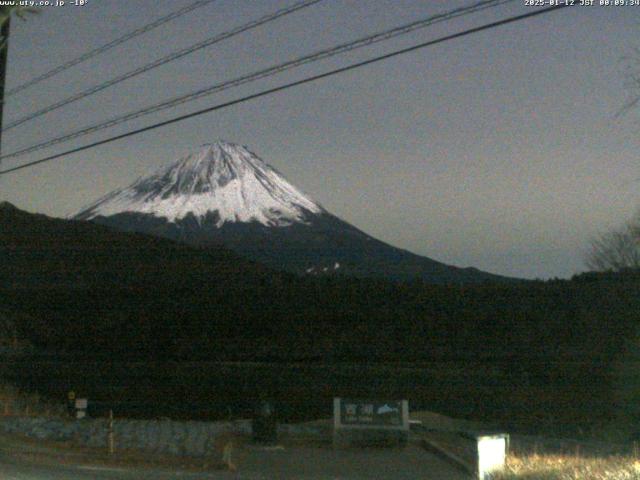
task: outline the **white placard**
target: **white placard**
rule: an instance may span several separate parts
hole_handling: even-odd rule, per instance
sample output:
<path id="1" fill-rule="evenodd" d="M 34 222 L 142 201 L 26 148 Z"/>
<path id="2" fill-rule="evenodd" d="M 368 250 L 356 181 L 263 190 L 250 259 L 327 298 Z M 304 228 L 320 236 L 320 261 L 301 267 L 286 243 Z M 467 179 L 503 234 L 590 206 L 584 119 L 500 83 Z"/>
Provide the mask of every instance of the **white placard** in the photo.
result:
<path id="1" fill-rule="evenodd" d="M 490 436 L 481 436 L 477 437 L 478 465 L 478 479 L 483 480 L 492 478 L 492 474 L 504 469 L 506 459 L 507 443 L 507 435 L 492 435 Z"/>

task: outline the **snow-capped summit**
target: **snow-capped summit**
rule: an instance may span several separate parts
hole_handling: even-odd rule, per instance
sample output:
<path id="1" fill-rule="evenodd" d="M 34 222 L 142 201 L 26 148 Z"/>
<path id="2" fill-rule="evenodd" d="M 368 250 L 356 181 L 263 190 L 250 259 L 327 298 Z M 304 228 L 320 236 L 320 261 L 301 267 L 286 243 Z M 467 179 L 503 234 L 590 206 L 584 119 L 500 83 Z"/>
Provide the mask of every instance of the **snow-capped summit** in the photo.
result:
<path id="1" fill-rule="evenodd" d="M 285 226 L 295 222 L 304 222 L 307 214 L 318 214 L 324 211 L 322 207 L 293 186 L 280 174 L 245 147 L 231 143 L 219 141 L 204 145 L 200 149 L 157 171 L 150 176 L 139 179 L 129 186 L 110 193 L 76 215 L 77 219 L 92 219 L 99 216 L 106 217 L 126 212 L 148 214 L 174 222 L 181 220 L 190 215 L 200 219 L 208 215 L 215 215 L 217 227 L 229 222 L 256 222 L 268 226 Z"/>

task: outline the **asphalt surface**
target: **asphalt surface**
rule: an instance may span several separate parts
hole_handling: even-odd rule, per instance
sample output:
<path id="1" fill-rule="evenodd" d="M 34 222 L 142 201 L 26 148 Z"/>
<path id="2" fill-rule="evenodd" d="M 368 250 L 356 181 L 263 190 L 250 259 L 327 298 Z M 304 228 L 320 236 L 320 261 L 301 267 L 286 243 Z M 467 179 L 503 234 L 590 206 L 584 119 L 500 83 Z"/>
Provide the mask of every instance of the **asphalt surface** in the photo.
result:
<path id="1" fill-rule="evenodd" d="M 37 448 L 38 454 L 30 458 L 29 451 L 34 449 L 33 445 L 18 446 L 0 442 L 0 479 L 5 480 L 164 480 L 172 479 L 215 480 L 360 480 L 368 479 L 385 480 L 468 480 L 468 476 L 443 459 L 416 446 L 409 446 L 404 449 L 356 449 L 334 450 L 330 448 L 297 447 L 268 449 L 249 447 L 244 450 L 238 472 L 219 471 L 205 472 L 172 471 L 163 469 L 147 468 L 108 467 L 92 464 L 89 457 L 76 462 L 55 462 L 55 456 L 45 461 L 39 459 L 43 449 Z"/>
<path id="2" fill-rule="evenodd" d="M 170 472 L 147 469 L 131 469 L 106 467 L 86 465 L 45 465 L 26 462 L 22 460 L 17 460 L 9 454 L 1 453 L 0 458 L 0 477 L 4 480 L 123 480 L 135 479 L 146 480 L 156 479 L 160 480 L 179 479 L 192 479 L 196 480 L 205 479 L 232 479 L 236 477 L 227 472 L 215 475 L 185 472 Z"/>

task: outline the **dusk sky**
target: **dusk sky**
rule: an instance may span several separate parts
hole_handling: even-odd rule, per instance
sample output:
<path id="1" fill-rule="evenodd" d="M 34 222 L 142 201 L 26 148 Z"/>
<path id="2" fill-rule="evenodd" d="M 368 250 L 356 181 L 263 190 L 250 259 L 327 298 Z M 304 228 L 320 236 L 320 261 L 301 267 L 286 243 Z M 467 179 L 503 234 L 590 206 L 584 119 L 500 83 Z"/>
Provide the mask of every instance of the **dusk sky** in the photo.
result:
<path id="1" fill-rule="evenodd" d="M 495 273 L 526 278 L 567 277 L 584 270 L 584 255 L 592 235 L 622 223 L 640 207 L 640 110 L 616 116 L 629 97 L 624 76 L 625 57 L 640 54 L 640 6 L 580 6 L 557 11 L 455 40 L 192 119 L 0 177 L 0 198 L 28 211 L 63 217 L 74 213 L 101 196 L 218 138 L 245 145 L 331 212 L 368 233 L 395 246 L 457 266 L 472 266 Z M 327 0 L 156 69 L 2 134 L 3 154 L 142 107 L 346 41 L 475 2 L 469 1 L 369 0 Z M 12 22 L 7 82 L 8 89 L 191 2 L 187 0 L 88 0 L 85 6 L 44 7 L 39 15 Z M 5 124 L 88 87 L 295 2 L 275 0 L 218 0 L 12 97 L 5 103 Z M 533 9 L 522 0 L 417 31 L 400 38 L 361 49 L 127 123 L 75 141 L 1 163 L 3 169 L 297 79 Z"/>

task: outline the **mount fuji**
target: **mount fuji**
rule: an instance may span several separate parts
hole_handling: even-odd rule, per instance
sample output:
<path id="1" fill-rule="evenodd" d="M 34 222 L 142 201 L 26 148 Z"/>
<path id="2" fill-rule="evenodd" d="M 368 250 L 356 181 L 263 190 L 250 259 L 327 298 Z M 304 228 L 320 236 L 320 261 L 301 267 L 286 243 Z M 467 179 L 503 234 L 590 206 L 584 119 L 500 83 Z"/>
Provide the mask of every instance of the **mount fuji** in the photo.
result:
<path id="1" fill-rule="evenodd" d="M 146 177 L 139 179 L 127 187 L 115 190 L 84 209 L 72 218 L 79 220 L 88 220 L 118 229 L 155 235 L 198 246 L 223 245 L 248 258 L 278 269 L 309 275 L 339 274 L 362 277 L 378 277 L 399 280 L 421 279 L 433 283 L 477 282 L 507 279 L 472 268 L 458 268 L 396 248 L 372 237 L 333 215 L 290 183 L 278 172 L 245 147 L 236 144 L 219 141 L 207 145 Z"/>

